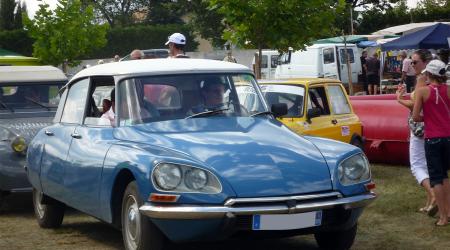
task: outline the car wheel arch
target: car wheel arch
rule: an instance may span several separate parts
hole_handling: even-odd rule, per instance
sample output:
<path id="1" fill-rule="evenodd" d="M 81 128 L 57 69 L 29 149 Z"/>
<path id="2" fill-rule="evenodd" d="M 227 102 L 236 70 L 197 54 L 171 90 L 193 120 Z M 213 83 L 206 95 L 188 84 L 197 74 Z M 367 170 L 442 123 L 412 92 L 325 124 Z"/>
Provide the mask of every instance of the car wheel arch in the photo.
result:
<path id="1" fill-rule="evenodd" d="M 122 203 L 123 195 L 128 184 L 136 179 L 134 175 L 130 169 L 125 168 L 120 170 L 116 176 L 112 189 L 111 196 L 111 204 L 112 224 L 113 226 L 121 230 L 121 215 Z"/>

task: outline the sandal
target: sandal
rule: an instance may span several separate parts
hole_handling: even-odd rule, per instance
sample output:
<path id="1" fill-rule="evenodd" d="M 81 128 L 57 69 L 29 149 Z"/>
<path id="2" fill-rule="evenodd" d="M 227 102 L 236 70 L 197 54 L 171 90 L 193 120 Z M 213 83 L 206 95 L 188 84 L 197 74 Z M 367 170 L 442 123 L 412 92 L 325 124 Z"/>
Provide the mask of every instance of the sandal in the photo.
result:
<path id="1" fill-rule="evenodd" d="M 427 215 L 431 217 L 434 217 L 438 211 L 438 207 L 437 204 L 433 204 L 435 205 L 430 205 L 426 210 Z"/>

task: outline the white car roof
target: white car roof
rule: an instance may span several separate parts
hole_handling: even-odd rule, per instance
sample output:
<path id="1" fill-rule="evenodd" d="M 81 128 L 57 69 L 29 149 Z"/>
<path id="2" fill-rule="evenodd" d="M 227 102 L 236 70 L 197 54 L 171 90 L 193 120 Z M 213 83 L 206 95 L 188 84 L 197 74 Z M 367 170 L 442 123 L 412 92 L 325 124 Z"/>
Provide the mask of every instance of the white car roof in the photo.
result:
<path id="1" fill-rule="evenodd" d="M 102 64 L 90 67 L 81 71 L 74 76 L 71 81 L 81 78 L 91 76 L 105 76 L 126 75 L 130 75 L 134 74 L 138 75 L 147 74 L 151 75 L 154 74 L 166 74 L 206 72 L 251 72 L 249 68 L 243 65 L 239 64 L 221 61 L 202 59 L 165 58 L 163 59 L 148 59 L 125 61 Z"/>
<path id="2" fill-rule="evenodd" d="M 39 82 L 48 82 L 53 81 L 67 82 L 67 78 L 63 72 L 59 69 L 55 67 L 51 66 L 0 66 L 0 83 L 15 83 L 22 82 L 26 83 Z"/>

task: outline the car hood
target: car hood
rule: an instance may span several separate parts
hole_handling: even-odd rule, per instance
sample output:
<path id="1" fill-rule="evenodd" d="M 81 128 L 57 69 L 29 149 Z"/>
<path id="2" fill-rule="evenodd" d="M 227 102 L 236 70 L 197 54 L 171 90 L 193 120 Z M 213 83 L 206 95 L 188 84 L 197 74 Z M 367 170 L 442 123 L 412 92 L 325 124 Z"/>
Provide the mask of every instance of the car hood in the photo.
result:
<path id="1" fill-rule="evenodd" d="M 215 172 L 224 180 L 229 183 L 239 197 L 272 196 L 300 194 L 326 191 L 332 189 L 329 169 L 320 151 L 309 141 L 295 134 L 277 121 L 264 118 L 241 117 L 229 118 L 215 117 L 211 118 L 199 118 L 158 122 L 116 129 L 115 136 L 119 139 L 141 142 L 181 152 Z"/>

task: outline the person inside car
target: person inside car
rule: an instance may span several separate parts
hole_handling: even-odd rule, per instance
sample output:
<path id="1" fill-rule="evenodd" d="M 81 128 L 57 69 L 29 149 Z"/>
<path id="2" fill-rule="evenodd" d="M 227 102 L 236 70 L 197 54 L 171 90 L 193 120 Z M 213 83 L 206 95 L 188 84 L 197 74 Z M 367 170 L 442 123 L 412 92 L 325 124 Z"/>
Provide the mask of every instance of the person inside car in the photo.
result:
<path id="1" fill-rule="evenodd" d="M 202 82 L 203 84 L 201 87 L 200 93 L 202 98 L 202 103 L 192 108 L 187 114 L 194 114 L 203 112 L 216 110 L 224 108 L 224 99 L 225 87 L 220 81 L 220 79 L 214 79 L 210 78 L 212 79 L 207 79 Z"/>
<path id="2" fill-rule="evenodd" d="M 141 50 L 137 49 L 133 50 L 130 54 L 131 61 L 132 60 L 139 60 L 144 58 L 144 54 Z"/>
<path id="3" fill-rule="evenodd" d="M 101 117 L 102 119 L 106 119 L 110 121 L 111 126 L 114 126 L 115 122 L 115 112 L 114 114 L 115 108 L 115 90 L 114 88 L 111 92 L 111 105 L 109 109 L 105 112 L 105 110 L 103 114 Z"/>

